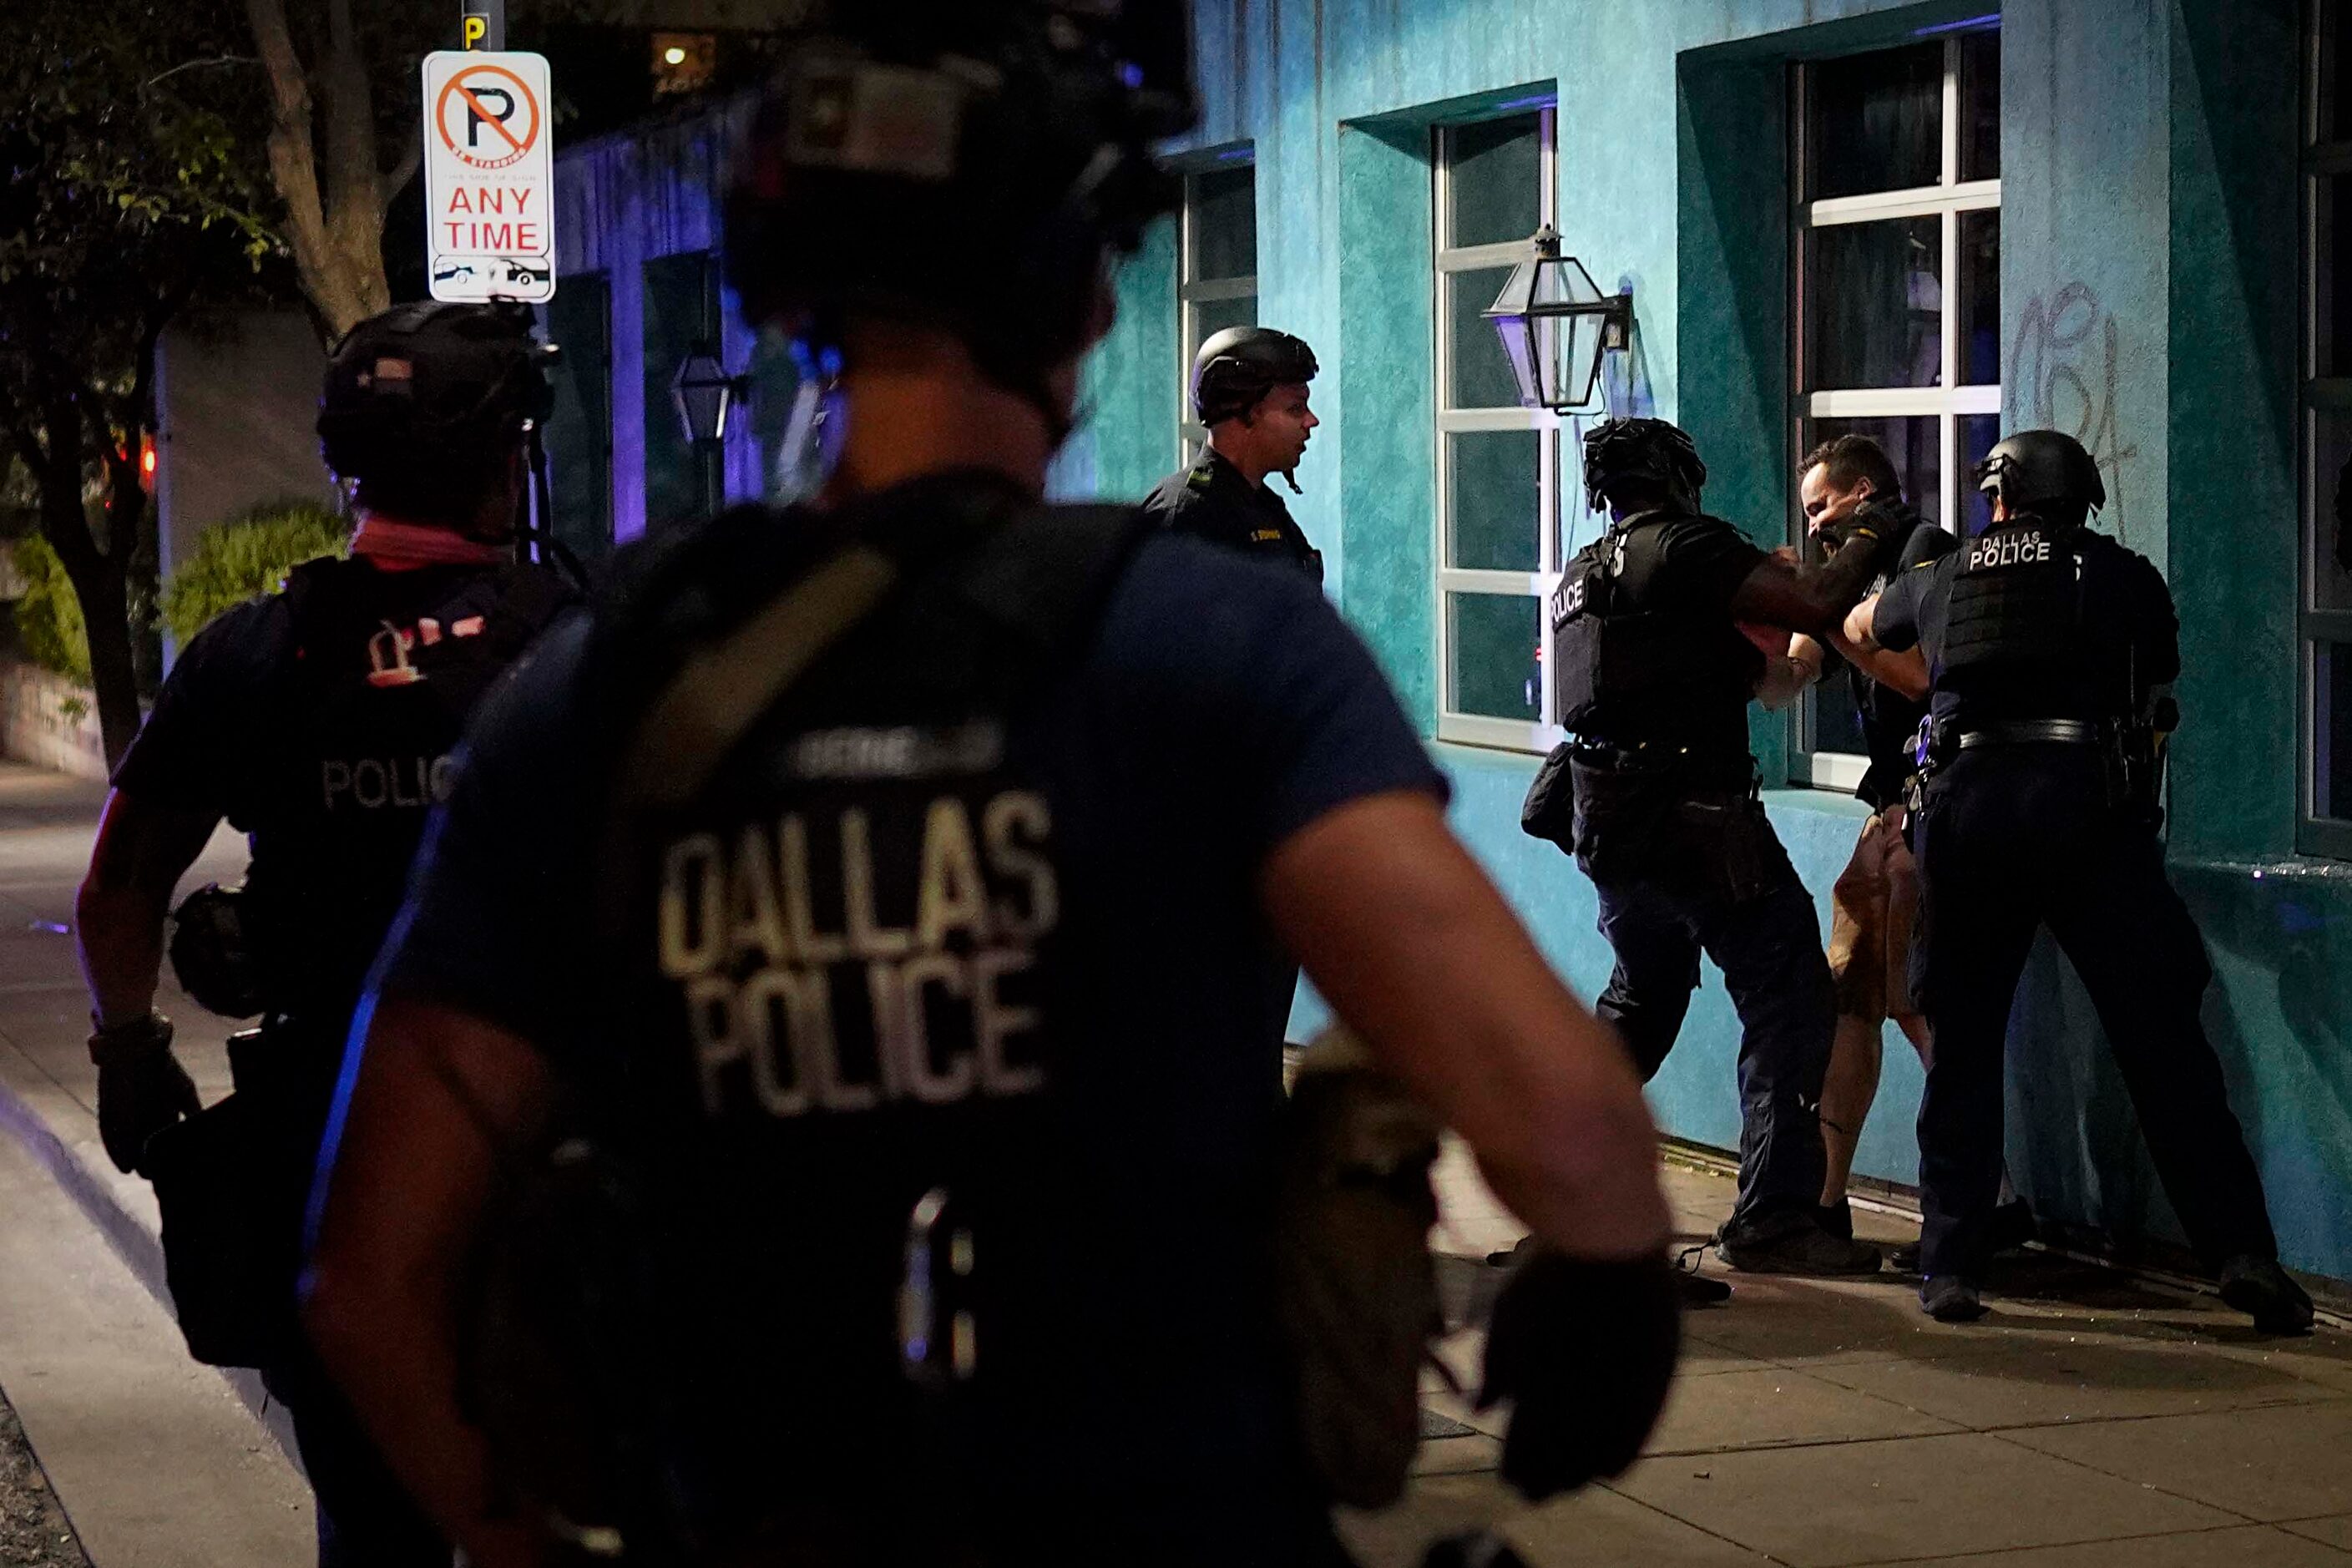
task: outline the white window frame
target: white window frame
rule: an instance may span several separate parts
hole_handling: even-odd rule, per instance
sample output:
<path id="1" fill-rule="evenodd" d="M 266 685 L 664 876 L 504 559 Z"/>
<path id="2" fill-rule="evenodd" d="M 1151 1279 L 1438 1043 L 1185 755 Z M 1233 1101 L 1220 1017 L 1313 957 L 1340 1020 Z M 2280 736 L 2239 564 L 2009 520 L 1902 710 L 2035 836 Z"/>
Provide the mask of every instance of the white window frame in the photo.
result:
<path id="1" fill-rule="evenodd" d="M 1813 66 L 1799 62 L 1791 119 L 1795 190 L 1792 256 L 1791 369 L 1797 417 L 1790 424 L 1790 469 L 1804 453 L 1809 419 L 1935 417 L 1938 420 L 1940 515 L 1946 527 L 1955 529 L 1962 515 L 1959 422 L 1964 416 L 2001 414 L 2001 384 L 1958 384 L 1961 365 L 1958 296 L 1958 231 L 1961 214 L 2000 208 L 2000 179 L 1960 180 L 1962 121 L 1961 72 L 1964 31 L 1944 37 L 1940 166 L 1937 184 L 1815 201 L 1803 187 L 1811 163 L 1807 143 Z M 1940 218 L 1942 311 L 1938 384 L 1927 387 L 1804 391 L 1810 379 L 1806 359 L 1809 315 L 1804 240 L 1811 230 L 1857 223 L 1932 216 Z M 1868 769 L 1868 757 L 1848 752 L 1815 752 L 1804 745 L 1812 705 L 1822 698 L 1817 685 L 1790 710 L 1790 781 L 1848 793 L 1858 787 Z M 1804 537 L 1802 517 L 1792 510 L 1790 541 L 1801 546 Z"/>
<path id="2" fill-rule="evenodd" d="M 1197 186 L 1202 175 L 1230 173 L 1238 166 L 1250 174 L 1253 205 L 1256 195 L 1256 171 L 1253 149 L 1236 149 L 1219 155 L 1215 162 L 1188 170 L 1183 175 L 1179 238 L 1177 374 L 1179 419 L 1176 440 L 1179 464 L 1190 464 L 1209 432 L 1192 416 L 1191 384 L 1193 354 L 1196 351 L 1198 308 L 1202 304 L 1256 297 L 1259 289 L 1255 258 L 1251 274 L 1241 278 L 1201 281 L 1196 276 Z"/>
<path id="3" fill-rule="evenodd" d="M 2326 415 L 2352 418 L 2352 366 L 2336 366 L 2336 374 L 2321 376 L 2321 302 L 2328 294 L 2320 274 L 2323 182 L 2352 172 L 2352 141 L 2321 142 L 2322 48 L 2331 0 L 2316 0 L 2306 7 L 2303 135 L 2302 248 L 2303 342 L 2298 438 L 2303 547 L 2298 589 L 2299 752 L 2297 773 L 2298 848 L 2305 853 L 2352 860 L 2352 822 L 2320 815 L 2318 651 L 2323 643 L 2352 645 L 2352 609 L 2320 608 L 2317 590 L 2332 547 L 2326 531 L 2334 476 L 2318 473 L 2318 419 Z M 2352 89 L 2352 62 L 2337 62 L 2337 93 Z M 2330 268 L 2344 264 L 2341 258 L 2329 257 Z"/>
<path id="4" fill-rule="evenodd" d="M 1561 574 L 1560 416 L 1546 409 L 1451 409 L 1452 371 L 1447 296 L 1452 274 L 1517 265 L 1536 254 L 1530 239 L 1459 247 L 1449 246 L 1451 135 L 1466 121 L 1438 125 L 1433 134 L 1434 284 L 1433 342 L 1436 470 L 1434 631 L 1439 741 L 1524 752 L 1547 752 L 1565 736 L 1555 721 L 1549 599 Z M 1448 567 L 1452 512 L 1448 441 L 1454 434 L 1528 429 L 1547 435 L 1538 444 L 1538 511 L 1532 522 L 1538 531 L 1538 570 L 1531 574 Z M 1448 706 L 1452 690 L 1447 595 L 1453 592 L 1532 596 L 1538 604 L 1541 719 L 1536 723 L 1456 712 Z M 1536 110 L 1540 130 L 1538 224 L 1557 224 L 1557 108 L 1547 106 Z"/>

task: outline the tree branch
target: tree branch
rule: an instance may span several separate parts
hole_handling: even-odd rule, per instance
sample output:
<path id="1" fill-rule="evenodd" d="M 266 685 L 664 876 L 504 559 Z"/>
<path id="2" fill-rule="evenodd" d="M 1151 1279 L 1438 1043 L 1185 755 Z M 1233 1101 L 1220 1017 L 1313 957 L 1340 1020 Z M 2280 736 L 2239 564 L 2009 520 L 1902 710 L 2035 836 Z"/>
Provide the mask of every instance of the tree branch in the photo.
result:
<path id="1" fill-rule="evenodd" d="M 142 83 L 140 90 L 142 96 L 164 81 L 184 71 L 229 65 L 252 65 L 261 63 L 254 57 L 225 55 L 216 58 L 186 61 L 163 71 Z"/>
<path id="2" fill-rule="evenodd" d="M 390 169 L 384 172 L 380 187 L 387 204 L 415 177 L 421 166 L 423 153 L 423 128 L 420 122 L 417 132 L 408 139 L 399 161 Z"/>
<path id="3" fill-rule="evenodd" d="M 353 20 L 351 0 L 327 0 L 329 50 L 320 75 L 325 106 L 325 216 L 330 237 L 339 252 L 355 307 L 366 315 L 389 307 L 389 289 L 383 271 L 381 247 L 387 191 L 381 185 L 372 96 L 362 44 Z"/>
<path id="4" fill-rule="evenodd" d="M 267 147 L 273 182 L 287 209 L 288 238 L 304 289 L 340 331 L 355 319 L 340 288 L 317 174 L 311 100 L 307 75 L 292 39 L 283 0 L 246 0 L 247 14 L 272 92 L 273 117 Z"/>

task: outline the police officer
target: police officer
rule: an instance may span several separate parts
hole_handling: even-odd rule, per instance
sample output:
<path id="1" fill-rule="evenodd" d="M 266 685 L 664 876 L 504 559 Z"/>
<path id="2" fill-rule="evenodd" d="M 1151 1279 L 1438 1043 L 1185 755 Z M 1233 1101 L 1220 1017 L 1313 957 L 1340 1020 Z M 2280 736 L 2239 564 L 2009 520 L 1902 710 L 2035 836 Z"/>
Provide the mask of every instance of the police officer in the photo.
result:
<path id="1" fill-rule="evenodd" d="M 2199 1254 L 2221 1272 L 2222 1297 L 2269 1332 L 2300 1332 L 2313 1321 L 2310 1300 L 2280 1268 L 2262 1189 L 2198 1013 L 2210 971 L 2198 929 L 2163 873 L 2157 764 L 2179 660 L 2177 620 L 2167 584 L 2148 561 L 2087 526 L 2105 493 L 2095 462 L 2074 439 L 2048 430 L 2016 433 L 1995 447 L 1977 472 L 1993 504 L 1991 528 L 1958 552 L 1907 572 L 1848 618 L 1849 637 L 1894 651 L 1924 647 L 1933 679 L 1930 773 L 1915 829 L 1922 884 L 1916 985 L 1936 1040 L 1918 1123 L 1924 1205 L 1922 1305 L 1937 1319 L 1958 1322 L 1982 1315 L 1979 1287 L 2000 1167 L 2003 1047 L 2011 1001 L 2036 928 L 2046 922 L 2094 999 L 2168 1194 Z"/>
<path id="2" fill-rule="evenodd" d="M 429 807 L 446 789 L 462 721 L 493 679 L 568 599 L 557 578 L 512 560 L 528 437 L 550 395 L 526 311 L 429 303 L 401 308 L 357 325 L 332 353 L 318 423 L 329 468 L 356 487 L 352 556 L 297 566 L 282 591 L 225 613 L 188 644 L 116 774 L 78 908 L 79 952 L 91 992 L 101 1134 L 114 1163 L 156 1180 L 174 1300 L 193 1352 L 217 1363 L 258 1365 L 289 1406 L 318 1506 L 321 1564 L 446 1564 L 449 1549 L 396 1485 L 299 1351 L 293 1313 L 301 1213 L 350 1016 L 370 962 L 397 909 Z M 171 1051 L 172 1025 L 152 1009 L 170 896 L 222 818 L 250 836 L 252 861 L 242 894 L 210 905 L 184 981 L 201 997 L 249 994 L 223 1006 L 265 1014 L 259 1031 L 231 1042 L 236 1093 L 207 1111 Z"/>
<path id="3" fill-rule="evenodd" d="M 1559 705 L 1575 797 L 1571 849 L 1600 895 L 1600 927 L 1617 960 L 1597 1012 L 1617 1026 L 1645 1079 L 1657 1071 L 1679 1033 L 1704 952 L 1720 966 L 1743 1025 L 1738 1069 L 1743 1123 L 1738 1203 L 1717 1238 L 1723 1258 L 1737 1269 L 1816 1274 L 1866 1274 L 1880 1267 L 1875 1249 L 1824 1230 L 1818 1209 L 1825 1160 L 1817 1110 L 1832 1034 L 1833 1004 L 1813 905 L 1763 813 L 1745 709 L 1765 673 L 1765 657 L 1741 624 L 1819 633 L 1836 621 L 1878 569 L 1886 549 L 1874 519 L 1857 518 L 1825 564 L 1801 568 L 1764 553 L 1729 524 L 1698 510 L 1706 471 L 1686 433 L 1655 418 L 1604 421 L 1586 435 L 1584 475 L 1590 503 L 1611 513 L 1607 531 L 1572 562 L 1552 603 Z"/>
<path id="4" fill-rule="evenodd" d="M 1297 494 L 1296 469 L 1319 422 L 1309 407 L 1308 392 L 1319 366 L 1309 345 L 1293 335 L 1256 325 L 1225 329 L 1204 341 L 1194 361 L 1191 394 L 1195 416 L 1210 433 L 1194 464 L 1166 478 L 1143 504 L 1146 514 L 1165 526 L 1295 566 L 1320 584 L 1323 563 L 1266 480 L 1280 472 Z"/>
<path id="5" fill-rule="evenodd" d="M 1080 357 L 1108 319 L 1105 268 L 1172 199 L 1147 149 L 1192 119 L 1181 9 L 1078 5 L 841 6 L 793 57 L 747 152 L 726 247 L 747 312 L 839 353 L 842 449 L 816 500 L 786 515 L 743 510 L 635 552 L 593 625 L 560 628 L 486 711 L 382 975 L 324 1206 L 306 1321 L 404 1476 L 478 1564 L 541 1562 L 551 1532 L 652 1562 L 1288 1563 L 1338 1561 L 1322 1494 L 1290 1425 L 1268 1230 L 1281 1057 L 1261 998 L 1287 946 L 1385 1066 L 1465 1136 L 1506 1199 L 1552 1247 L 1554 1294 L 1487 1381 L 1537 1409 L 1539 1383 L 1569 1391 L 1540 1421 L 1515 1415 L 1506 1467 L 1538 1495 L 1625 1463 L 1662 1398 L 1675 1319 L 1651 1128 L 1622 1057 L 1563 989 L 1443 822 L 1444 785 L 1368 654 L 1311 584 L 1109 510 L 1043 507 L 1046 462 L 1069 426 Z M 521 1241 L 485 1239 L 484 1201 L 535 1128 L 558 1140 L 539 1180 L 604 1216 L 546 1255 L 600 1281 L 522 1343 L 558 1365 L 535 1398 L 499 1384 L 462 1405 L 453 1388 L 466 1259 L 516 1259 Z M 955 267 L 907 242 L 903 214 L 919 207 L 961 240 Z"/>

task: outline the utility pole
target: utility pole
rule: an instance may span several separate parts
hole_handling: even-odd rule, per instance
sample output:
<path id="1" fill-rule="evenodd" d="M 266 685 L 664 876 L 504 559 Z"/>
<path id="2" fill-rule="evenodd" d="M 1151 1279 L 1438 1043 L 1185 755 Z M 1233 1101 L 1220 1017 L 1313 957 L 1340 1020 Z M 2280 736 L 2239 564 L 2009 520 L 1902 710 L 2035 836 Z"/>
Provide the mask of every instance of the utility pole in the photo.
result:
<path id="1" fill-rule="evenodd" d="M 505 0 L 462 0 L 462 47 L 467 50 L 501 51 L 505 49 Z"/>

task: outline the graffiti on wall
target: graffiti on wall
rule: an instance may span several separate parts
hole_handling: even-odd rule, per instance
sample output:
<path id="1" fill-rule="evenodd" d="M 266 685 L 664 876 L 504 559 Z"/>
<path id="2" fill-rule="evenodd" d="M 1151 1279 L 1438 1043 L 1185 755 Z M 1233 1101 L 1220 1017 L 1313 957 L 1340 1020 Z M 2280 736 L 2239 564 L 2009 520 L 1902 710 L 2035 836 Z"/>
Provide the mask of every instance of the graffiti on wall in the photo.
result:
<path id="1" fill-rule="evenodd" d="M 2108 499 L 2103 515 L 2119 540 L 2127 542 L 2126 467 L 2140 455 L 2120 426 L 2118 415 L 2119 325 L 2094 289 L 2077 279 L 2047 295 L 2036 294 L 2023 308 L 2011 348 L 2007 382 L 2015 428 L 2053 428 L 2074 436 L 2088 450 L 2104 475 Z"/>

